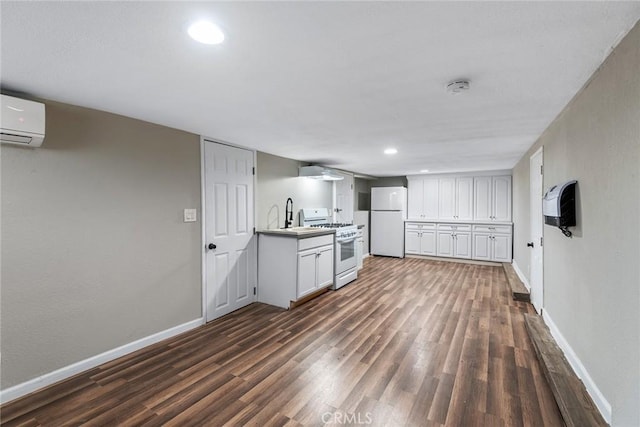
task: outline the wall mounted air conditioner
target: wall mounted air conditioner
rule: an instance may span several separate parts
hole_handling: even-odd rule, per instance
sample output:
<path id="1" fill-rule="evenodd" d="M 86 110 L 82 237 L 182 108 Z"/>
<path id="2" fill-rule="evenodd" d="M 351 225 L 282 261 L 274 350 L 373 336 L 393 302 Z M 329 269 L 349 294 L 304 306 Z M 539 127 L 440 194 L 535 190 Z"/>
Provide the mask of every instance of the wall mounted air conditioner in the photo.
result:
<path id="1" fill-rule="evenodd" d="M 45 108 L 44 104 L 32 101 L 25 100 L 5 95 L 1 95 L 0 128 L 0 142 L 4 143 L 21 145 L 31 147 L 40 147 L 45 137 Z"/>

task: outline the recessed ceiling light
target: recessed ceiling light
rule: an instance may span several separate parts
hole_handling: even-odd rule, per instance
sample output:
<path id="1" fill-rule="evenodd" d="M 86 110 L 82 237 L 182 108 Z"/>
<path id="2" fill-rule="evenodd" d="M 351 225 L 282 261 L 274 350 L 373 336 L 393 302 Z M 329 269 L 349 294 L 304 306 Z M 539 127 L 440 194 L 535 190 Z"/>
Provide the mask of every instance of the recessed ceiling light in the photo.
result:
<path id="1" fill-rule="evenodd" d="M 430 171 L 427 169 L 423 169 L 419 171 L 422 173 L 427 173 Z"/>
<path id="2" fill-rule="evenodd" d="M 224 34 L 219 27 L 212 23 L 208 21 L 198 21 L 191 25 L 188 29 L 188 34 L 195 40 L 201 43 L 206 44 L 212 45 L 219 44 L 223 42 L 225 37 Z"/>
<path id="3" fill-rule="evenodd" d="M 396 154 L 398 152 L 397 149 L 393 148 L 388 148 L 384 150 L 384 154 L 391 155 Z"/>

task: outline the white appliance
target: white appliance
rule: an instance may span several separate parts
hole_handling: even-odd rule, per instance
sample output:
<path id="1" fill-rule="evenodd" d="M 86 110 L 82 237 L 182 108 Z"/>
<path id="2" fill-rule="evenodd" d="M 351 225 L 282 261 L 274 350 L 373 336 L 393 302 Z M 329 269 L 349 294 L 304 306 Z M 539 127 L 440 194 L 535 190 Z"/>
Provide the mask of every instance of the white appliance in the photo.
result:
<path id="1" fill-rule="evenodd" d="M 45 137 L 45 108 L 44 104 L 32 101 L 25 100 L 5 95 L 1 95 L 0 106 L 1 106 L 0 117 L 0 142 L 4 143 L 15 144 L 31 147 L 40 147 Z"/>
<path id="2" fill-rule="evenodd" d="M 312 209 L 304 208 L 301 210 L 302 220 L 302 225 L 306 227 L 314 227 L 335 229 L 335 258 L 334 267 L 335 279 L 332 289 L 336 290 L 357 279 L 357 258 L 356 251 L 358 230 L 356 225 L 340 223 L 330 223 L 330 211 L 325 208 L 316 208 Z"/>
<path id="3" fill-rule="evenodd" d="M 370 253 L 373 255 L 378 255 L 404 258 L 404 221 L 406 220 L 407 202 L 407 189 L 404 187 L 373 187 L 371 190 L 371 230 Z"/>
<path id="4" fill-rule="evenodd" d="M 356 253 L 357 269 L 360 270 L 363 268 L 364 242 L 364 235 L 363 228 L 358 228 L 357 232 L 356 247 Z"/>

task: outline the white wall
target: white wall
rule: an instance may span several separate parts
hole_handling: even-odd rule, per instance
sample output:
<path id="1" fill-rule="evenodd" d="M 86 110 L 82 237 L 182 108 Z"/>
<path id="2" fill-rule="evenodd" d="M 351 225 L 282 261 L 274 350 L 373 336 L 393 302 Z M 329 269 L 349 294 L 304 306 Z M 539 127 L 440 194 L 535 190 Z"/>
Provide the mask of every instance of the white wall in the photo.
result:
<path id="1" fill-rule="evenodd" d="M 139 339 L 201 317 L 201 223 L 182 223 L 183 208 L 200 208 L 200 173 L 199 136 L 107 113 L 46 101 L 46 137 L 42 148 L 34 149 L 5 145 L 1 146 L 2 234 L 2 293 L 1 308 L 2 390 Z"/>
<path id="2" fill-rule="evenodd" d="M 298 176 L 298 168 L 307 164 L 305 163 L 261 152 L 257 152 L 257 159 L 256 178 L 257 184 L 257 229 L 270 229 L 283 227 L 285 219 L 285 206 L 287 198 L 292 197 L 294 204 L 294 225 L 298 225 L 299 209 L 322 207 L 332 210 L 332 192 L 333 186 L 332 182 L 311 179 Z"/>
<path id="3" fill-rule="evenodd" d="M 515 261 L 527 275 L 529 251 L 526 247 L 529 218 L 529 156 L 540 145 L 544 145 L 544 188 L 572 179 L 578 180 L 577 192 L 578 226 L 572 229 L 574 236 L 568 239 L 556 228 L 544 225 L 544 311 L 556 326 L 592 381 L 587 381 L 587 387 L 602 394 L 601 407 L 611 404 L 612 426 L 640 426 L 640 116 L 640 24 L 636 24 L 587 84 L 550 126 L 535 145 L 514 168 L 514 221 L 517 225 L 514 249 Z"/>

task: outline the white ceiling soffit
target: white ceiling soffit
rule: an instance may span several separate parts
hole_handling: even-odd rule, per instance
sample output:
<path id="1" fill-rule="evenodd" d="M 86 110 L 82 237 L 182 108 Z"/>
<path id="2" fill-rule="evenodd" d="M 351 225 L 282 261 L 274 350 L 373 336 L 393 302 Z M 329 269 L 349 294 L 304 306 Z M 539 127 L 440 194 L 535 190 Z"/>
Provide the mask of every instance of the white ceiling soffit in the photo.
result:
<path id="1" fill-rule="evenodd" d="M 610 51 L 640 17 L 640 2 L 102 2 L 1 2 L 2 89 L 135 117 L 290 158 L 376 176 L 412 174 L 424 169 L 440 172 L 511 168 L 589 78 Z M 193 42 L 185 31 L 191 22 L 204 18 L 212 19 L 225 33 L 225 43 L 211 47 Z M 454 79 L 469 79 L 471 90 L 455 96 L 447 92 L 446 85 Z M 382 154 L 388 146 L 399 149 L 393 157 Z"/>

